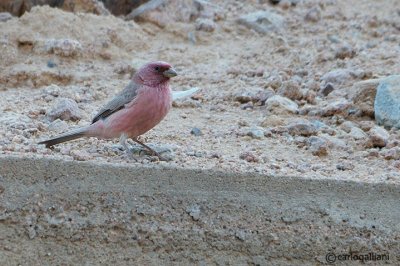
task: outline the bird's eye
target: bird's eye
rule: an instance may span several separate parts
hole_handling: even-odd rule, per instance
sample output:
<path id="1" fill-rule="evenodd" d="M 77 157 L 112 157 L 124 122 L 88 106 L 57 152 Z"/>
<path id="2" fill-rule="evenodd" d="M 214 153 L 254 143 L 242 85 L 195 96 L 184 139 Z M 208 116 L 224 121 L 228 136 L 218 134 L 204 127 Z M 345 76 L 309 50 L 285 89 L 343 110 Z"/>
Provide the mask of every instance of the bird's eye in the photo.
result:
<path id="1" fill-rule="evenodd" d="M 158 71 L 160 70 L 160 67 L 157 66 L 156 68 L 155 66 L 155 70 Z"/>

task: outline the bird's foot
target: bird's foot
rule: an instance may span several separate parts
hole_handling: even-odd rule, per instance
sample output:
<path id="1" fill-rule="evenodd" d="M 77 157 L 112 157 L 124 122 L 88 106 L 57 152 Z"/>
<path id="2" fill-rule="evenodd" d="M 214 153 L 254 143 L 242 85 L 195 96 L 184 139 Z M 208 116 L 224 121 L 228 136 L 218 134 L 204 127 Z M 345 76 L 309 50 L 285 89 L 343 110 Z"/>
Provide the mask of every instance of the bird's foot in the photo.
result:
<path id="1" fill-rule="evenodd" d="M 150 146 L 145 147 L 141 145 L 133 144 L 132 146 L 131 144 L 129 149 L 131 153 L 135 155 L 140 157 L 144 157 L 146 156 L 151 161 L 169 161 L 173 160 L 174 155 L 173 148 L 172 149 L 169 145 L 163 146 L 157 146 L 150 144 L 148 145 Z"/>

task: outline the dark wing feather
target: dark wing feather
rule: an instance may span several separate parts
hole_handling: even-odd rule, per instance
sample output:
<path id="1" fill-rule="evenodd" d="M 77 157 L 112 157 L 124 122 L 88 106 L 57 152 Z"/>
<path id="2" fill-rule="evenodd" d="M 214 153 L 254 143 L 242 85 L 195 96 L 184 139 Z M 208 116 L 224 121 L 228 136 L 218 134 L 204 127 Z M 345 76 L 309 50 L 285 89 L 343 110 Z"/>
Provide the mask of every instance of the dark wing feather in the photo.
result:
<path id="1" fill-rule="evenodd" d="M 103 107 L 93 119 L 92 124 L 101 119 L 104 119 L 114 113 L 124 108 L 125 104 L 129 103 L 130 102 L 137 96 L 139 85 L 131 81 L 125 88 Z"/>

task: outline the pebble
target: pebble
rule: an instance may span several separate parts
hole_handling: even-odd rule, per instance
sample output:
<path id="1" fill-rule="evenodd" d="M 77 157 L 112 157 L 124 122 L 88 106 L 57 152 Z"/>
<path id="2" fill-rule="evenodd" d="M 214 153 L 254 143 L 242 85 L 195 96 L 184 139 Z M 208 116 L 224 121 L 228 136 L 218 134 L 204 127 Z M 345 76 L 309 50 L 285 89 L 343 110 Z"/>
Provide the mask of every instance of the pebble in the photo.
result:
<path id="1" fill-rule="evenodd" d="M 47 61 L 47 67 L 52 68 L 56 67 L 57 65 L 54 61 L 50 59 L 50 60 Z"/>
<path id="2" fill-rule="evenodd" d="M 400 128 L 400 75 L 393 75 L 381 80 L 377 89 L 374 105 L 375 109 L 375 119 L 379 125 L 383 125 L 386 127 L 391 127 Z"/>
<path id="3" fill-rule="evenodd" d="M 292 80 L 290 80 L 282 83 L 282 86 L 279 88 L 278 93 L 280 95 L 288 98 L 292 100 L 298 100 L 302 99 L 303 95 L 300 90 L 300 87 L 298 83 Z"/>
<path id="4" fill-rule="evenodd" d="M 249 136 L 254 139 L 260 139 L 264 138 L 264 129 L 260 127 L 252 127 L 247 133 L 246 135 Z"/>
<path id="5" fill-rule="evenodd" d="M 352 46 L 348 44 L 344 44 L 340 46 L 335 50 L 335 58 L 342 59 L 349 58 L 353 58 L 356 54 L 356 52 Z"/>
<path id="6" fill-rule="evenodd" d="M 393 148 L 382 150 L 380 154 L 387 160 L 399 160 L 400 158 L 400 147 L 393 147 Z"/>
<path id="7" fill-rule="evenodd" d="M 321 95 L 326 96 L 330 94 L 334 89 L 334 87 L 332 83 L 328 83 L 324 85 L 320 90 L 320 94 L 323 94 Z"/>
<path id="8" fill-rule="evenodd" d="M 200 129 L 196 127 L 195 127 L 191 129 L 190 133 L 195 136 L 199 136 L 203 135 Z"/>
<path id="9" fill-rule="evenodd" d="M 217 25 L 216 24 L 212 19 L 208 18 L 197 18 L 195 22 L 195 29 L 199 31 L 212 32 L 215 30 Z"/>
<path id="10" fill-rule="evenodd" d="M 299 120 L 291 123 L 286 127 L 288 130 L 289 134 L 294 135 L 298 135 L 307 137 L 312 135 L 316 135 L 318 132 L 317 127 L 313 124 L 310 122 L 306 120 Z"/>
<path id="11" fill-rule="evenodd" d="M 186 211 L 192 218 L 194 221 L 198 221 L 200 218 L 201 211 L 201 207 L 197 204 L 196 204 L 194 205 L 193 205 L 187 208 Z"/>
<path id="12" fill-rule="evenodd" d="M 349 133 L 350 136 L 356 140 L 359 140 L 366 139 L 368 136 L 363 130 L 357 127 L 353 127 L 353 129 L 352 127 Z"/>
<path id="13" fill-rule="evenodd" d="M 46 40 L 45 44 L 45 48 L 48 53 L 52 53 L 65 57 L 72 57 L 77 55 L 81 53 L 83 49 L 81 44 L 79 41 L 70 39 L 49 39 L 51 40 Z"/>
<path id="14" fill-rule="evenodd" d="M 307 145 L 312 154 L 316 156 L 326 156 L 328 153 L 328 145 L 327 141 L 323 138 L 315 136 L 311 136 L 307 141 Z"/>
<path id="15" fill-rule="evenodd" d="M 249 152 L 244 152 L 239 155 L 239 158 L 248 162 L 259 162 L 259 160 L 253 153 Z"/>
<path id="16" fill-rule="evenodd" d="M 0 12 L 0 22 L 5 22 L 13 18 L 13 17 L 10 13 L 6 12 Z"/>
<path id="17" fill-rule="evenodd" d="M 78 106 L 78 104 L 73 100 L 69 98 L 57 98 L 56 102 L 50 109 L 46 114 L 50 121 L 53 121 L 59 118 L 59 119 L 67 121 L 71 120 L 74 121 L 80 120 L 82 117 L 82 113 Z"/>
<path id="18" fill-rule="evenodd" d="M 282 85 L 282 77 L 279 75 L 271 75 L 271 76 L 267 78 L 265 86 L 266 88 L 270 87 L 275 90 L 279 89 Z"/>
<path id="19" fill-rule="evenodd" d="M 387 143 L 390 136 L 388 132 L 383 128 L 379 126 L 374 126 L 374 127 L 370 129 L 368 133 L 369 137 L 369 139 L 373 147 L 385 147 Z"/>
<path id="20" fill-rule="evenodd" d="M 298 113 L 298 104 L 289 99 L 278 95 L 275 95 L 271 97 L 265 102 L 266 107 L 268 111 L 274 114 L 285 114 L 290 113 L 294 114 Z"/>
<path id="21" fill-rule="evenodd" d="M 367 116 L 373 118 L 375 117 L 374 112 L 375 114 L 374 107 L 374 103 L 376 96 L 377 89 L 380 79 L 369 79 L 371 80 L 366 80 L 354 83 L 351 89 L 351 94 L 350 92 L 349 98 L 352 100 L 355 107 L 358 110 L 359 116 Z"/>
<path id="22" fill-rule="evenodd" d="M 258 33 L 265 34 L 271 31 L 277 31 L 281 30 L 284 26 L 285 21 L 284 17 L 276 13 L 268 11 L 255 11 L 257 12 L 250 13 L 246 15 L 241 16 L 237 21 L 238 23 L 243 25 L 258 32 Z"/>
<path id="23" fill-rule="evenodd" d="M 319 111 L 319 115 L 324 116 L 331 116 L 339 114 L 346 115 L 347 115 L 346 112 L 351 106 L 351 104 L 348 100 L 344 99 L 340 99 L 329 103 L 323 108 Z"/>
<path id="24" fill-rule="evenodd" d="M 321 18 L 321 9 L 317 6 L 316 6 L 307 11 L 307 12 L 305 16 L 305 20 L 311 22 L 318 22 Z"/>
<path id="25" fill-rule="evenodd" d="M 58 119 L 55 120 L 49 124 L 48 129 L 50 131 L 57 133 L 65 132 L 68 128 L 68 123 L 62 120 Z"/>
<path id="26" fill-rule="evenodd" d="M 352 163 L 348 162 L 341 162 L 336 165 L 336 169 L 343 171 L 349 170 L 353 170 L 354 169 L 354 165 Z"/>
<path id="27" fill-rule="evenodd" d="M 321 77 L 321 80 L 326 82 L 327 83 L 338 84 L 342 84 L 354 78 L 354 74 L 353 70 L 349 69 L 335 69 L 337 70 L 333 70 L 325 74 Z"/>

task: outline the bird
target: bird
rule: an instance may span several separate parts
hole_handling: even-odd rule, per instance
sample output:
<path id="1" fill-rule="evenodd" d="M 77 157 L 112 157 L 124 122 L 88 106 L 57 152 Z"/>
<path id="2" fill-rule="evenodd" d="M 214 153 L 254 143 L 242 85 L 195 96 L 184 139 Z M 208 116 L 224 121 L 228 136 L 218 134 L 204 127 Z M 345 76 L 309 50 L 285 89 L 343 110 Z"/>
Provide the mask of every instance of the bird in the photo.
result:
<path id="1" fill-rule="evenodd" d="M 152 155 L 157 156 L 162 159 L 158 153 L 137 138 L 142 135 L 160 123 L 170 110 L 172 106 L 173 95 L 169 84 L 171 78 L 177 76 L 177 72 L 169 63 L 161 61 L 155 61 L 146 64 L 139 69 L 133 76 L 129 84 L 120 92 L 99 110 L 92 120 L 91 124 L 71 131 L 51 139 L 39 142 L 38 144 L 43 144 L 48 148 L 61 143 L 84 137 L 96 137 L 102 139 L 111 139 L 118 138 L 125 151 L 129 151 L 127 144 L 129 138 L 149 150 Z"/>

